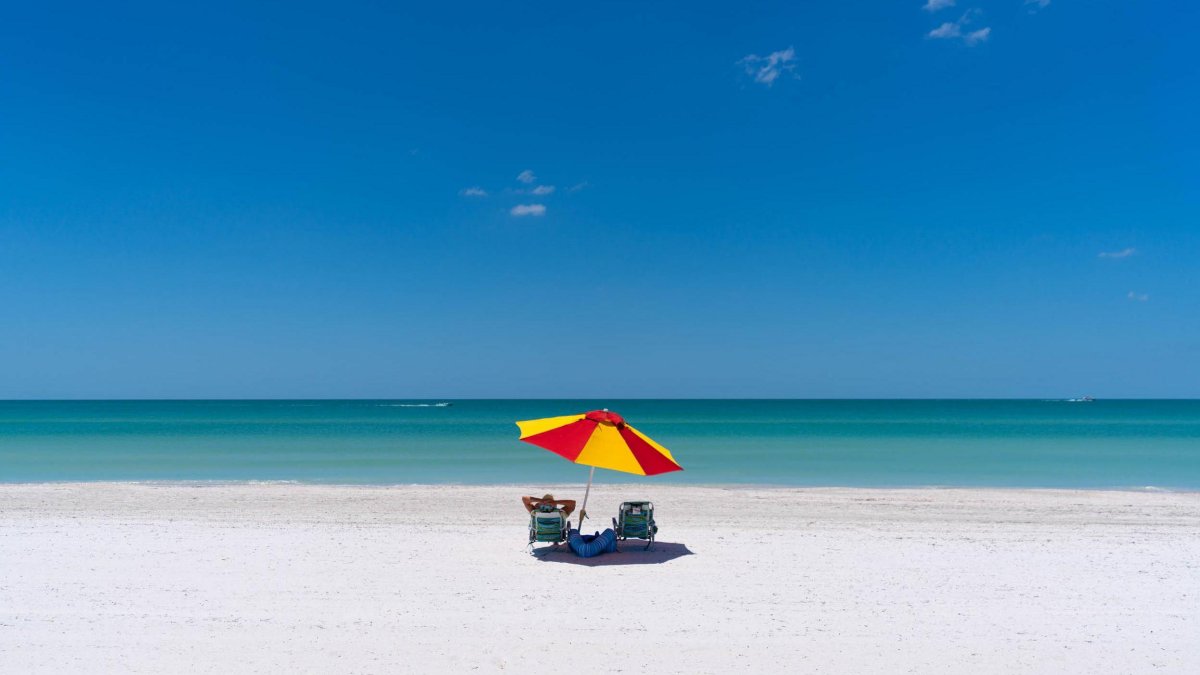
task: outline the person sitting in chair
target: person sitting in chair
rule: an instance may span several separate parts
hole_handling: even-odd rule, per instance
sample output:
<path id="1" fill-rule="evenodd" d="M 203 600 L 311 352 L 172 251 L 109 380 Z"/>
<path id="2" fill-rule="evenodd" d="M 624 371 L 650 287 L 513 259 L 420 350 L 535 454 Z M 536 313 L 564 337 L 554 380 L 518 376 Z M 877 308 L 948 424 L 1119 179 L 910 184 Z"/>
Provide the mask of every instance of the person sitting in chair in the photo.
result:
<path id="1" fill-rule="evenodd" d="M 574 500 L 556 500 L 552 494 L 546 494 L 539 498 L 531 496 L 523 496 L 521 500 L 526 509 L 531 513 L 543 506 L 547 506 L 556 509 L 562 509 L 565 516 L 570 516 L 575 509 L 576 503 Z"/>

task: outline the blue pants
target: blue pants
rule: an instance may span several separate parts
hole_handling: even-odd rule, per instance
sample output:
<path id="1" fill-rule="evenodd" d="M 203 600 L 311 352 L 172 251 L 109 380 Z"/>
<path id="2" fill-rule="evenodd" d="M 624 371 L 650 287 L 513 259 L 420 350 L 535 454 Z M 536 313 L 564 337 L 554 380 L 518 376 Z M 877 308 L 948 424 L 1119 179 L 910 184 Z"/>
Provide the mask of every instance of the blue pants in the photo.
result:
<path id="1" fill-rule="evenodd" d="M 591 557 L 608 552 L 615 552 L 617 548 L 617 538 L 615 532 L 610 528 L 594 535 L 580 535 L 579 530 L 570 530 L 567 542 L 572 551 L 580 557 Z"/>

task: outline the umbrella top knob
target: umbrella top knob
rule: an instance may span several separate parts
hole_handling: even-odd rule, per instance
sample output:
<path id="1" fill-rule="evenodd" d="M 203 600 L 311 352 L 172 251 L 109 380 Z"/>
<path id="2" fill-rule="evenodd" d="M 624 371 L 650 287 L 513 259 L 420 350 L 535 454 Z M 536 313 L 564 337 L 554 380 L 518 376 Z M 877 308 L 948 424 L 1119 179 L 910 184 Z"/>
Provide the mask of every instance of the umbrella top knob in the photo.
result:
<path id="1" fill-rule="evenodd" d="M 624 419 L 618 413 L 611 412 L 606 409 L 596 410 L 586 413 L 586 419 L 594 422 L 611 424 L 622 428 L 625 424 Z"/>

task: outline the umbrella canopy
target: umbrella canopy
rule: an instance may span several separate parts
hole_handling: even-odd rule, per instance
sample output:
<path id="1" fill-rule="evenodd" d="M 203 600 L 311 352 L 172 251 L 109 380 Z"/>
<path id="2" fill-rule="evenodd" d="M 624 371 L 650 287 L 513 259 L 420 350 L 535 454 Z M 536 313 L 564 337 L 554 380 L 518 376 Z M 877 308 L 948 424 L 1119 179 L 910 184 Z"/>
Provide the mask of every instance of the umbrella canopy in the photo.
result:
<path id="1" fill-rule="evenodd" d="M 620 415 L 606 410 L 596 410 L 583 414 L 538 419 L 517 422 L 521 440 L 551 451 L 575 463 L 640 475 L 650 476 L 682 469 L 667 449 L 627 424 Z"/>

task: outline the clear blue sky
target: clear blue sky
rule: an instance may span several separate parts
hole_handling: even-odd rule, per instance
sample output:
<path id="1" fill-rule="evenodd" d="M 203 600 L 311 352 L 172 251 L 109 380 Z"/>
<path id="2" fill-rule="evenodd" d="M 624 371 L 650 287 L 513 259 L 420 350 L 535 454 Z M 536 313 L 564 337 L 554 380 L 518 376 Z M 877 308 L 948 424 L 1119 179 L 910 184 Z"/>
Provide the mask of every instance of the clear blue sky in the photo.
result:
<path id="1" fill-rule="evenodd" d="M 888 2 L 321 3 L 8 3 L 0 23 L 0 397 L 887 397 L 1200 396 L 1200 52 L 1194 35 L 1200 14 L 1191 3 L 958 0 Z"/>

